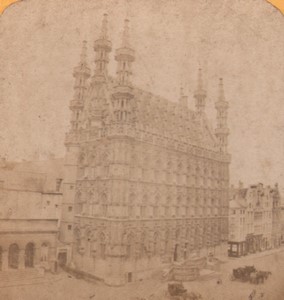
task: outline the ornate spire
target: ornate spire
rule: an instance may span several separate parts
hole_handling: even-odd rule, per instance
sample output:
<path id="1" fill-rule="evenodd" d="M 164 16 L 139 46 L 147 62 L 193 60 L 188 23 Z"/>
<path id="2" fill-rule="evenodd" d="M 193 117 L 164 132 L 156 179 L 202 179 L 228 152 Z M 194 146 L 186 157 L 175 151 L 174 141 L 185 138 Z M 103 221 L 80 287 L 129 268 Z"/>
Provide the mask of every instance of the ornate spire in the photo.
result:
<path id="1" fill-rule="evenodd" d="M 80 119 L 84 104 L 84 99 L 85 95 L 88 85 L 87 81 L 90 76 L 91 71 L 87 63 L 87 42 L 83 40 L 82 52 L 81 50 L 80 61 L 77 67 L 74 68 L 73 75 L 75 79 L 74 90 L 74 94 L 73 98 L 70 103 L 70 109 L 72 112 L 71 127 L 71 131 L 77 131 L 80 126 Z"/>
<path id="2" fill-rule="evenodd" d="M 129 39 L 129 20 L 127 19 L 125 19 L 124 24 L 124 26 L 122 38 L 122 48 L 130 48 Z"/>
<path id="3" fill-rule="evenodd" d="M 116 54 L 115 58 L 118 63 L 117 71 L 118 77 L 118 81 L 119 85 L 131 86 L 131 77 L 132 73 L 131 68 L 132 63 L 135 59 L 135 53 L 133 49 L 131 47 L 129 41 L 129 21 L 127 18 L 124 23 L 124 26 L 122 38 L 122 46 L 118 49 L 116 50 Z"/>
<path id="4" fill-rule="evenodd" d="M 198 73 L 198 87 L 197 91 L 203 91 L 203 85 L 202 74 L 202 70 L 203 69 L 199 68 Z"/>
<path id="5" fill-rule="evenodd" d="M 82 89 L 84 89 L 86 84 L 86 80 L 90 77 L 90 68 L 88 67 L 87 60 L 87 41 L 83 41 L 82 49 L 80 57 L 80 61 L 78 66 L 74 68 L 73 76 L 74 76 L 76 81 L 75 83 L 75 87 L 74 87 L 77 92 L 82 92 Z"/>
<path id="6" fill-rule="evenodd" d="M 108 22 L 107 19 L 107 14 L 104 14 L 102 23 L 101 30 L 100 38 L 95 41 L 94 46 L 95 54 L 96 52 L 95 63 L 96 65 L 94 78 L 96 82 L 99 81 L 105 81 L 107 77 L 107 67 L 109 60 L 109 53 L 111 52 L 112 46 L 111 42 L 108 40 L 107 27 Z"/>
<path id="7" fill-rule="evenodd" d="M 87 63 L 87 41 L 83 41 L 83 43 L 81 55 L 81 65 L 86 65 Z"/>
<path id="8" fill-rule="evenodd" d="M 223 80 L 221 77 L 219 80 L 219 93 L 218 100 L 215 104 L 215 107 L 217 111 L 217 127 L 215 131 L 216 135 L 218 139 L 220 150 L 222 152 L 227 152 L 227 148 L 229 131 L 227 123 L 228 106 L 229 107 L 228 103 L 225 99 Z"/>
<path id="9" fill-rule="evenodd" d="M 225 101 L 224 88 L 223 82 L 223 78 L 220 78 L 219 81 L 219 101 Z"/>
<path id="10" fill-rule="evenodd" d="M 124 26 L 122 38 L 122 44 L 120 48 L 116 49 L 115 59 L 117 62 L 117 85 L 114 90 L 113 96 L 115 103 L 115 108 L 114 114 L 116 122 L 132 122 L 135 120 L 135 116 L 133 100 L 134 96 L 131 79 L 132 71 L 132 64 L 135 59 L 135 52 L 131 47 L 129 41 L 129 21 L 126 19 L 124 23 Z"/>
<path id="11" fill-rule="evenodd" d="M 196 100 L 196 104 L 195 104 L 197 112 L 201 113 L 204 112 L 205 106 L 206 91 L 203 88 L 202 71 L 201 67 L 198 72 L 198 80 L 197 89 L 194 95 L 194 96 Z"/>
<path id="12" fill-rule="evenodd" d="M 109 16 L 105 13 L 103 16 L 102 26 L 101 29 L 101 33 L 100 38 L 102 39 L 106 39 L 107 41 L 108 37 L 108 22 L 107 17 Z"/>
<path id="13" fill-rule="evenodd" d="M 90 69 L 88 68 L 87 61 L 87 41 L 83 41 L 82 46 L 82 48 L 80 56 L 80 61 L 78 66 L 74 68 L 74 77 L 75 77 L 79 74 L 86 73 L 87 76 L 90 72 Z M 87 77 L 89 77 L 88 75 Z"/>

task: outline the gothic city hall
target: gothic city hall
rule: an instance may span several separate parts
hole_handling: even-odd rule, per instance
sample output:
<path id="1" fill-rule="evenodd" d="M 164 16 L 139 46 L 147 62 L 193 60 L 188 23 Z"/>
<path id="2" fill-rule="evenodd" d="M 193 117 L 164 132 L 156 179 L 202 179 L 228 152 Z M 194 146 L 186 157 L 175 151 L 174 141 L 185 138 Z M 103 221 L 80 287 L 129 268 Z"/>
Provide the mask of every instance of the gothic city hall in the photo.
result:
<path id="1" fill-rule="evenodd" d="M 74 98 L 70 101 L 71 117 L 71 125 L 66 137 L 65 175 L 60 236 L 61 246 L 70 249 L 70 265 L 79 270 L 102 279 L 109 285 L 122 285 L 128 282 L 143 280 L 167 264 L 182 262 L 193 256 L 205 256 L 211 253 L 218 255 L 227 251 L 228 231 L 229 175 L 230 156 L 227 151 L 229 130 L 227 123 L 228 103 L 224 97 L 223 79 L 216 80 L 216 87 L 219 91 L 219 96 L 214 99 L 217 117 L 215 130 L 209 123 L 206 113 L 207 93 L 203 86 L 201 68 L 196 75 L 196 88 L 193 94 L 195 110 L 188 109 L 188 99 L 182 90 L 176 100 L 168 100 L 141 89 L 133 84 L 132 67 L 136 59 L 129 32 L 129 21 L 125 20 L 120 46 L 115 50 L 114 57 L 117 68 L 116 76 L 108 74 L 108 66 L 112 51 L 112 43 L 108 36 L 108 26 L 107 15 L 104 15 L 101 27 L 101 32 L 94 43 L 95 71 L 90 69 L 87 62 L 87 45 L 84 41 L 80 62 L 74 70 Z"/>

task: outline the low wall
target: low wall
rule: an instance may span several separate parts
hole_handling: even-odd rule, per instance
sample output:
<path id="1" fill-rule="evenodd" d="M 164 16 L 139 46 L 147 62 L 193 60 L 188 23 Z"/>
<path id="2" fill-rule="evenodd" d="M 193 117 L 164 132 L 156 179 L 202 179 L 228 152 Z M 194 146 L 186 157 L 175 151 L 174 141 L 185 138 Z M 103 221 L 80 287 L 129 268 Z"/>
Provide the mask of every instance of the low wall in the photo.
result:
<path id="1" fill-rule="evenodd" d="M 103 279 L 96 276 L 92 274 L 79 270 L 66 266 L 62 266 L 62 269 L 71 275 L 77 278 L 78 279 L 82 279 L 93 282 L 98 282 L 96 281 L 104 282 L 104 280 Z"/>

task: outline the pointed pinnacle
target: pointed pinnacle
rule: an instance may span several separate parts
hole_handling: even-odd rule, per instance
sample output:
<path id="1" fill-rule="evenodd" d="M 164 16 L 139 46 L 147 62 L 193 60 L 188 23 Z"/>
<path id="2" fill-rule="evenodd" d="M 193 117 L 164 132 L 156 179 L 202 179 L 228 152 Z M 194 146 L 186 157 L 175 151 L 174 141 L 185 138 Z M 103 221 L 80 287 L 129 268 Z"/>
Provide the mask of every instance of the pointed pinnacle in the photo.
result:
<path id="1" fill-rule="evenodd" d="M 123 48 L 127 48 L 130 47 L 129 42 L 129 20 L 127 19 L 125 19 L 124 23 L 124 27 L 122 39 L 122 46 Z"/>
<path id="2" fill-rule="evenodd" d="M 101 38 L 103 39 L 107 39 L 107 30 L 108 28 L 107 29 L 108 25 L 107 27 L 108 23 L 107 17 L 109 16 L 105 13 L 103 16 L 103 18 L 101 30 Z"/>
<path id="3" fill-rule="evenodd" d="M 87 52 L 87 41 L 83 41 L 83 43 L 81 55 L 80 58 L 81 56 L 81 64 L 86 64 Z"/>
<path id="4" fill-rule="evenodd" d="M 223 78 L 220 78 L 219 81 L 219 100 L 221 101 L 225 101 L 224 89 L 223 82 Z"/>
<path id="5" fill-rule="evenodd" d="M 195 97 L 199 96 L 197 95 L 202 95 L 206 97 L 206 93 L 204 89 L 203 88 L 202 72 L 202 70 L 203 69 L 199 68 L 198 73 L 198 81 L 197 88 L 195 92 Z"/>
<path id="6" fill-rule="evenodd" d="M 199 68 L 198 73 L 198 89 L 199 91 L 203 90 L 203 85 L 202 74 L 202 70 L 203 69 Z"/>

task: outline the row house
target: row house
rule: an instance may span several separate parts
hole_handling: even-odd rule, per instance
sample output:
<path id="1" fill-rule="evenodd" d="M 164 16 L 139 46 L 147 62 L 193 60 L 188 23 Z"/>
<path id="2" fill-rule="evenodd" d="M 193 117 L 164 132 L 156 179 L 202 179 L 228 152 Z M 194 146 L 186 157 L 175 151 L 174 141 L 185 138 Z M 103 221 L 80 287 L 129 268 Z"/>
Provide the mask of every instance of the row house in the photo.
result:
<path id="1" fill-rule="evenodd" d="M 281 216 L 280 195 L 277 184 L 273 188 L 269 186 L 265 187 L 261 183 L 256 185 L 252 185 L 248 188 L 244 188 L 240 185 L 239 189 L 232 189 L 231 194 L 231 199 L 229 205 L 229 256 L 240 256 L 277 247 L 279 247 L 281 243 Z"/>

